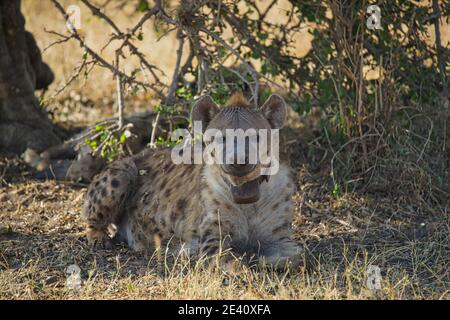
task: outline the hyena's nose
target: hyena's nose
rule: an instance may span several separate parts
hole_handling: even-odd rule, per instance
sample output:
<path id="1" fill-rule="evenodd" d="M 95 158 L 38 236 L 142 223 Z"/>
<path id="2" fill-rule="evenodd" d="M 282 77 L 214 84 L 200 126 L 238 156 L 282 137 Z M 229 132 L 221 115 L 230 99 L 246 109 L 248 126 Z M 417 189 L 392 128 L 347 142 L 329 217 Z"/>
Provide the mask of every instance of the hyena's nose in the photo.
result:
<path id="1" fill-rule="evenodd" d="M 249 149 L 247 146 L 244 148 L 239 148 L 236 143 L 233 149 L 229 152 L 228 151 L 225 153 L 224 162 L 221 166 L 223 171 L 227 174 L 235 176 L 240 177 L 244 176 L 255 170 L 256 166 L 256 160 L 254 156 L 250 154 Z"/>
<path id="2" fill-rule="evenodd" d="M 246 164 L 224 164 L 221 166 L 223 171 L 227 174 L 235 176 L 240 177 L 244 176 L 255 170 L 256 166 L 256 164 L 244 163 Z"/>

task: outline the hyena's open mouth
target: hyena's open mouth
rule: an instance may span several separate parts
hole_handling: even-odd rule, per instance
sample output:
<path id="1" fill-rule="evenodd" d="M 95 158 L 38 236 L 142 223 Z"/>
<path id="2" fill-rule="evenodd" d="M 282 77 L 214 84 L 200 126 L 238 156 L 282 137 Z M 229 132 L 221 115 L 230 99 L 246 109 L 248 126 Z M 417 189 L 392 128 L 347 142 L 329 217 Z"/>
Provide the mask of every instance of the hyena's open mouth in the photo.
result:
<path id="1" fill-rule="evenodd" d="M 242 170 L 249 166 L 247 165 L 221 165 L 225 180 L 229 186 L 233 201 L 238 204 L 249 204 L 257 202 L 260 197 L 260 184 L 269 181 L 269 176 L 264 174 L 262 164 L 258 164 L 249 169 L 252 171 Z"/>
<path id="2" fill-rule="evenodd" d="M 231 192 L 234 202 L 240 204 L 248 204 L 253 203 L 258 201 L 260 197 L 260 184 L 264 182 L 264 181 L 268 181 L 268 176 L 260 176 L 253 180 L 249 181 L 237 186 L 231 184 Z"/>

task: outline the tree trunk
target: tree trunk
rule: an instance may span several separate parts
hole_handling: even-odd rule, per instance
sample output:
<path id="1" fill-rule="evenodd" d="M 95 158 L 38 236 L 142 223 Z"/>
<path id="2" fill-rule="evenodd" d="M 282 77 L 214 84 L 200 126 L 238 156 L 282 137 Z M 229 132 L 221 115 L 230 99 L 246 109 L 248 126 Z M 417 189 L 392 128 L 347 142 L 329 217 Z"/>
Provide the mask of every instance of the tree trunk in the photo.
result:
<path id="1" fill-rule="evenodd" d="M 32 34 L 24 31 L 25 20 L 20 10 L 21 0 L 0 0 L 0 149 L 17 153 L 21 153 L 27 148 L 31 148 L 39 152 L 51 146 L 61 142 L 54 127 L 41 107 L 34 93 L 36 89 L 46 88 L 54 79 L 53 73 L 47 65 L 42 62 L 41 54 Z"/>

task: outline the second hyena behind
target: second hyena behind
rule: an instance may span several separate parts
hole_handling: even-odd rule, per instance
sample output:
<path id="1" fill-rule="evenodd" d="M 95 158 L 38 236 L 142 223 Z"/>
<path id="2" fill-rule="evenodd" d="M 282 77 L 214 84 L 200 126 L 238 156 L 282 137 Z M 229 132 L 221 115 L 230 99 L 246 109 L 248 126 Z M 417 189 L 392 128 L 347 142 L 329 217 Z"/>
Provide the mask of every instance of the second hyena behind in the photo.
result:
<path id="1" fill-rule="evenodd" d="M 173 164 L 170 150 L 150 150 L 141 154 L 112 163 L 92 181 L 87 191 L 83 211 L 83 216 L 88 225 L 88 240 L 110 242 L 110 231 L 114 228 L 113 237 L 124 241 L 134 250 L 147 252 L 161 243 L 183 243 L 199 255 L 211 256 L 220 252 L 230 250 L 234 255 L 257 258 L 269 264 L 283 267 L 288 263 L 297 264 L 299 254 L 297 244 L 291 239 L 292 199 L 295 188 L 289 167 L 281 162 L 278 173 L 264 177 L 261 163 L 225 164 Z M 286 104 L 279 95 L 273 95 L 259 108 L 252 107 L 240 94 L 233 95 L 225 107 L 218 107 L 209 96 L 200 97 L 192 108 L 191 121 L 201 121 L 203 129 L 214 129 L 223 131 L 227 129 L 280 129 L 284 124 L 286 116 Z"/>

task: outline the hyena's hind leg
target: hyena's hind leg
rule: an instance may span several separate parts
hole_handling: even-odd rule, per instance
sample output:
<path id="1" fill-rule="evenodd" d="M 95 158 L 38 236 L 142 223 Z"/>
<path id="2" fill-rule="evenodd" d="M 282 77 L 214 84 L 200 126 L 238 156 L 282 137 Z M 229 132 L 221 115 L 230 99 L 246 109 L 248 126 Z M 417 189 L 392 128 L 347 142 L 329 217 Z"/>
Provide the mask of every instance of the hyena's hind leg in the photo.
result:
<path id="1" fill-rule="evenodd" d="M 131 158 L 115 161 L 106 168 L 103 172 L 96 176 L 89 186 L 87 191 L 83 208 L 82 216 L 88 225 L 87 234 L 88 241 L 92 244 L 100 242 L 107 247 L 111 247 L 112 243 L 111 239 L 114 235 L 116 230 L 114 230 L 119 224 L 126 200 L 133 188 L 135 182 L 138 175 L 138 171 L 134 162 Z"/>

